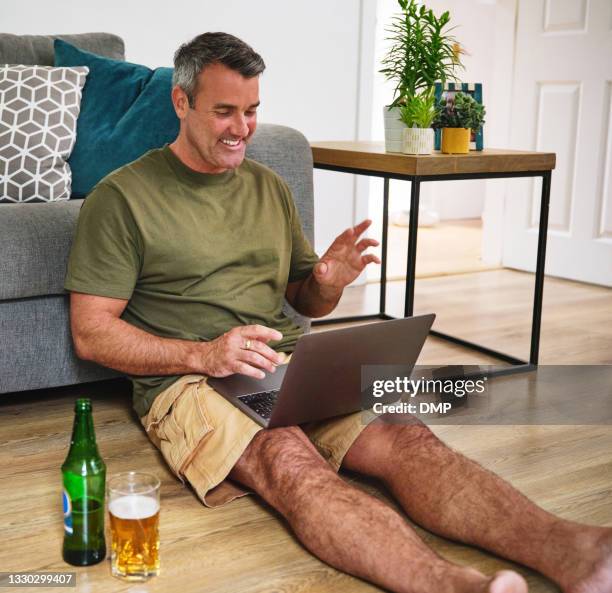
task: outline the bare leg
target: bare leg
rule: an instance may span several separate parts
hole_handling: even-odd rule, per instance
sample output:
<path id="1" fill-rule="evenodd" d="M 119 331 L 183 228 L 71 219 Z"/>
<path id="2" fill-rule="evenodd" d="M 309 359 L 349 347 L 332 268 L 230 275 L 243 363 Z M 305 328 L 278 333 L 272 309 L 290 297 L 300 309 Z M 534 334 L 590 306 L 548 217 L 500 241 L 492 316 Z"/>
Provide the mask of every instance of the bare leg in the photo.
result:
<path id="1" fill-rule="evenodd" d="M 612 529 L 582 525 L 561 519 L 541 509 L 502 479 L 442 443 L 429 429 L 411 417 L 404 424 L 377 422 L 368 426 L 357 439 L 345 457 L 343 467 L 382 479 L 412 519 L 429 530 L 446 537 L 478 546 L 533 568 L 555 581 L 568 593 L 612 593 Z"/>
<path id="2" fill-rule="evenodd" d="M 255 437 L 230 474 L 231 478 L 254 490 L 285 517 L 303 545 L 322 560 L 337 568 L 397 592 L 420 593 L 470 592 L 524 593 L 527 587 L 521 577 L 506 570 L 493 581 L 474 570 L 449 563 L 434 553 L 395 511 L 377 499 L 349 485 L 336 475 L 318 453 L 301 430 L 297 428 L 262 430 Z"/>

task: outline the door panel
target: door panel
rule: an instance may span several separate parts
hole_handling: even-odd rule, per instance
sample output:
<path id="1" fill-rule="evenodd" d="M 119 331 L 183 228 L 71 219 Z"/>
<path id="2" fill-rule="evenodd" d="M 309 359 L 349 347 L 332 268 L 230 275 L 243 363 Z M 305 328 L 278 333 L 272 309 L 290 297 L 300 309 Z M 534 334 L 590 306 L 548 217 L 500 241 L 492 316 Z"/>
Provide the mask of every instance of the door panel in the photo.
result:
<path id="1" fill-rule="evenodd" d="M 556 276 L 612 286 L 612 59 L 612 2 L 605 0 L 519 0 L 511 116 L 512 120 L 511 147 L 556 152 L 558 161 L 552 179 L 546 273 Z M 510 181 L 505 202 L 503 264 L 517 269 L 534 271 L 541 185 L 538 179 Z"/>

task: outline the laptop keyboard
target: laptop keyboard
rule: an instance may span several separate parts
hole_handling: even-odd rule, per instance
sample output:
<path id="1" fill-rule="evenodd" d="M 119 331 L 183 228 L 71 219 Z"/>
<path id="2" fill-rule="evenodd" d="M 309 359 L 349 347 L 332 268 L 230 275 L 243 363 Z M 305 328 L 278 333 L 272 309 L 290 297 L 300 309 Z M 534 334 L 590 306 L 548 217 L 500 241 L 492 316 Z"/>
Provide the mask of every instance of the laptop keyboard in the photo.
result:
<path id="1" fill-rule="evenodd" d="M 263 418 L 267 420 L 271 417 L 273 407 L 279 394 L 279 390 L 256 393 L 238 397 L 238 399 L 245 404 Z"/>

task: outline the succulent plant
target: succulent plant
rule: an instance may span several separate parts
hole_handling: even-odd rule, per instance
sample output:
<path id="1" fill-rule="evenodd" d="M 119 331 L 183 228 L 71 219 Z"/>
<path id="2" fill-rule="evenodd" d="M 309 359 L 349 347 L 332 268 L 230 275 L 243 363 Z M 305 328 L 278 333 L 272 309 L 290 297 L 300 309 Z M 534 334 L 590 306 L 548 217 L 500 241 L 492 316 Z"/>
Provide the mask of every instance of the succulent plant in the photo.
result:
<path id="1" fill-rule="evenodd" d="M 440 99 L 435 108 L 435 116 L 432 127 L 437 128 L 468 128 L 476 132 L 480 130 L 485 121 L 484 117 L 486 112 L 484 106 L 477 102 L 471 95 L 462 92 L 458 92 L 453 96 Z"/>
<path id="2" fill-rule="evenodd" d="M 399 105 L 400 119 L 405 123 L 407 127 L 427 128 L 431 127 L 435 116 L 435 99 L 434 90 L 431 89 L 414 96 L 407 96 L 402 104 Z"/>

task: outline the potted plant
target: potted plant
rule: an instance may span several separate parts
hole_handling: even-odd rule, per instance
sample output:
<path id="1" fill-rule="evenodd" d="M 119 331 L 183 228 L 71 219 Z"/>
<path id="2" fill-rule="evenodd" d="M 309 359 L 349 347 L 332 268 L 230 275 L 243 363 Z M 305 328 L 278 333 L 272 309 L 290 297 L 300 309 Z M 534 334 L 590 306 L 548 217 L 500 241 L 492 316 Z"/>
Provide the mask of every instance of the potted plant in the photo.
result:
<path id="1" fill-rule="evenodd" d="M 454 74 L 457 67 L 461 67 L 456 41 L 446 28 L 451 18 L 447 10 L 439 18 L 426 6 L 417 4 L 417 0 L 398 0 L 401 11 L 393 17 L 391 24 L 387 31 L 391 35 L 386 39 L 392 43 L 382 62 L 381 73 L 395 84 L 392 104 L 384 106 L 386 150 L 399 152 L 402 150 L 403 130 L 406 126 L 400 115 L 400 105 L 410 110 L 409 103 L 417 97 L 428 100 L 433 90 L 435 82 L 440 81 L 443 85 L 448 79 L 457 80 Z"/>
<path id="2" fill-rule="evenodd" d="M 469 153 L 469 144 L 472 131 L 478 132 L 484 123 L 485 108 L 470 95 L 462 92 L 457 92 L 454 97 L 442 98 L 436 106 L 436 113 L 433 126 L 442 129 L 441 152 L 446 153 L 465 154 Z"/>
<path id="3" fill-rule="evenodd" d="M 403 129 L 402 146 L 401 152 L 408 154 L 431 154 L 434 149 L 434 131 L 432 127 L 432 123 L 435 117 L 435 98 L 433 88 L 414 96 L 407 96 L 405 102 L 399 106 L 400 119 L 407 126 Z"/>

